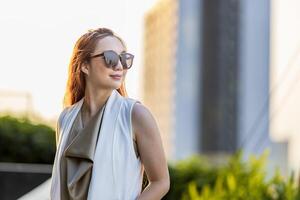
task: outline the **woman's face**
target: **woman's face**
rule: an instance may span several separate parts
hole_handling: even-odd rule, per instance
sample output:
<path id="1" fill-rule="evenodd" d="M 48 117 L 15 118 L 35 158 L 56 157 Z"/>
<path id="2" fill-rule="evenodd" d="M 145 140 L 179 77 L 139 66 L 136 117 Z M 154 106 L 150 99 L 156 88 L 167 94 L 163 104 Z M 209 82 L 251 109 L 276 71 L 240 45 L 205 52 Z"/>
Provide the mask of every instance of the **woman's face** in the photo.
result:
<path id="1" fill-rule="evenodd" d="M 90 84 L 97 88 L 112 89 L 116 89 L 120 88 L 121 84 L 125 79 L 126 74 L 127 70 L 123 69 L 121 62 L 119 61 L 117 66 L 113 69 L 107 67 L 105 61 L 104 57 L 95 57 L 91 58 L 89 63 L 80 69 L 87 75 L 86 78 L 87 84 Z M 126 51 L 124 46 L 118 38 L 112 36 L 108 36 L 99 40 L 98 41 L 96 47 L 92 55 L 100 54 L 107 50 L 112 50 L 119 54 L 122 52 Z M 111 75 L 121 75 L 122 77 L 118 79 L 111 77 Z"/>

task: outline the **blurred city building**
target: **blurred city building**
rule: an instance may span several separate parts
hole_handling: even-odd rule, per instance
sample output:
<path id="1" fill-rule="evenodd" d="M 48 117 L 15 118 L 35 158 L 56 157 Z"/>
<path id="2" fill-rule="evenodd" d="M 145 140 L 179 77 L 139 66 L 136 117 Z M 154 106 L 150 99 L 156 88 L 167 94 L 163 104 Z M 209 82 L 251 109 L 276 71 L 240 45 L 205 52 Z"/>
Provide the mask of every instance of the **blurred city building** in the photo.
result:
<path id="1" fill-rule="evenodd" d="M 20 91 L 16 91 L 0 90 L 0 112 L 3 113 L 24 113 L 28 118 L 31 113 L 32 113 L 33 109 L 33 103 L 31 94 L 27 92 Z"/>
<path id="2" fill-rule="evenodd" d="M 31 94 L 31 93 L 25 91 L 3 90 L 4 89 L 0 90 L 0 114 L 1 116 L 8 115 L 13 116 L 18 118 L 22 118 L 24 117 L 32 121 L 32 122 L 41 123 L 48 125 L 53 128 L 55 128 L 56 122 L 56 118 L 54 119 L 47 119 L 40 113 L 35 110 L 34 105 L 33 98 Z"/>
<path id="3" fill-rule="evenodd" d="M 173 99 L 175 90 L 175 76 L 176 54 L 177 28 L 177 2 L 172 0 L 166 0 L 161 2 L 150 11 L 148 13 L 145 19 L 144 36 L 144 55 L 143 82 L 142 93 L 143 103 L 150 107 L 153 114 L 157 120 L 162 136 L 163 144 L 165 148 L 165 153 L 169 156 L 171 156 L 173 149 L 172 150 L 173 137 L 172 133 L 174 132 L 174 118 L 170 117 L 174 112 L 174 103 Z"/>
<path id="4" fill-rule="evenodd" d="M 179 1 L 173 0 L 162 0 L 145 15 L 144 54 L 144 64 L 143 101 L 153 112 L 158 121 L 167 155 L 169 160 L 183 159 L 193 154 L 201 153 L 212 157 L 224 157 L 242 148 L 246 157 L 251 154 L 259 155 L 267 149 L 270 150 L 270 165 L 280 167 L 283 173 L 287 173 L 288 140 L 271 142 L 269 126 L 270 122 L 270 20 L 271 8 L 270 1 L 250 0 L 241 1 L 233 0 L 200 0 Z"/>

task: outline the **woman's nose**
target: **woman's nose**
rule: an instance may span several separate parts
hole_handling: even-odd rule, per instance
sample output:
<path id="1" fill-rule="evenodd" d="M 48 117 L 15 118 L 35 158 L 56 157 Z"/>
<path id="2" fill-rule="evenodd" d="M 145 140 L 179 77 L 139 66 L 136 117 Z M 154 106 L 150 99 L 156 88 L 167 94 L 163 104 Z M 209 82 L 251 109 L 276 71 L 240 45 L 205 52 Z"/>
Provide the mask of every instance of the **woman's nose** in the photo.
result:
<path id="1" fill-rule="evenodd" d="M 123 67 L 120 60 L 119 60 L 117 65 L 116 65 L 114 69 L 117 70 L 123 70 Z"/>

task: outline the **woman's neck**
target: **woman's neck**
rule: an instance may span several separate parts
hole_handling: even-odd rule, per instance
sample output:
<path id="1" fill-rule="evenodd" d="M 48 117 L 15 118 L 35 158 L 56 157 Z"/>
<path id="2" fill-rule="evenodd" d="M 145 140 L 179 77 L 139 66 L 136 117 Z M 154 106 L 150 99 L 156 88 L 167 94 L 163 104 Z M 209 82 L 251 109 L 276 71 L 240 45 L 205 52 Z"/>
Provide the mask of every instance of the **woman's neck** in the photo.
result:
<path id="1" fill-rule="evenodd" d="M 108 99 L 112 92 L 112 90 L 106 90 L 96 91 L 90 92 L 87 88 L 86 90 L 82 107 L 82 111 L 86 117 L 91 118 L 89 117 L 95 116 L 93 115 L 97 113 L 97 111 L 103 107 L 105 103 Z"/>

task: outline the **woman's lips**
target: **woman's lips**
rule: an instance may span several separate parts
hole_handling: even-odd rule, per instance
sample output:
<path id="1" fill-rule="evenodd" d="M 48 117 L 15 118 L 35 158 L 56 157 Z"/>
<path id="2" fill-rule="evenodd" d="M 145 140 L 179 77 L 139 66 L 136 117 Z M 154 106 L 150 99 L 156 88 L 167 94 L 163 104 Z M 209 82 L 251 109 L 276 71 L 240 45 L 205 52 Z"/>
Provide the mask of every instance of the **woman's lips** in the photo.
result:
<path id="1" fill-rule="evenodd" d="M 110 75 L 110 77 L 114 78 L 112 79 L 120 80 L 122 77 L 122 75 Z"/>

